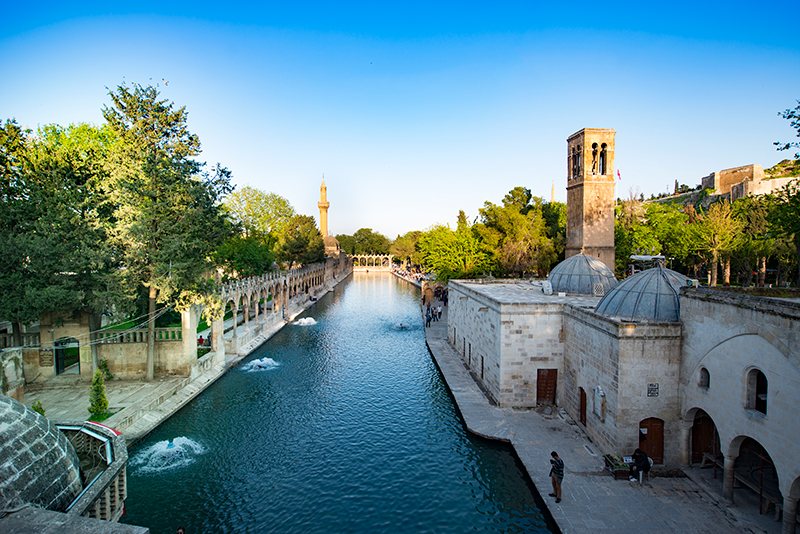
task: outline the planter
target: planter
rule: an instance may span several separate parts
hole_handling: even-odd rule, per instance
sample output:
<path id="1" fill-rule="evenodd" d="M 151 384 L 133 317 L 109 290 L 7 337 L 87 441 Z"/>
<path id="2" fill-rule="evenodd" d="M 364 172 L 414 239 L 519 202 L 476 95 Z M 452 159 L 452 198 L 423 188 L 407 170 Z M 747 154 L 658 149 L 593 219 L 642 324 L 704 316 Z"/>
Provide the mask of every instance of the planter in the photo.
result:
<path id="1" fill-rule="evenodd" d="M 630 466 L 624 462 L 620 455 L 603 455 L 606 470 L 617 480 L 628 480 L 630 476 Z"/>

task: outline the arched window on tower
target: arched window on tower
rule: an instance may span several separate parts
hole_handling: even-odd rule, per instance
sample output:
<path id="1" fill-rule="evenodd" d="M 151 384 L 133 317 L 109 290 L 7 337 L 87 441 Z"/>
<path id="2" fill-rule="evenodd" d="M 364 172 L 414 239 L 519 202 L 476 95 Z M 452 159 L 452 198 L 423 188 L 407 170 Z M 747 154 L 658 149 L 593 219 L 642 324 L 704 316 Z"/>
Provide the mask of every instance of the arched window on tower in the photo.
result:
<path id="1" fill-rule="evenodd" d="M 766 415 L 767 411 L 767 405 L 768 383 L 767 379 L 763 372 L 757 369 L 751 369 L 747 376 L 747 408 L 753 409 Z"/>
<path id="2" fill-rule="evenodd" d="M 598 168 L 598 144 L 593 142 L 592 147 L 592 162 L 591 171 L 593 175 L 597 174 Z"/>
<path id="3" fill-rule="evenodd" d="M 607 143 L 602 143 L 601 148 L 599 159 L 599 174 L 603 175 L 607 174 Z"/>

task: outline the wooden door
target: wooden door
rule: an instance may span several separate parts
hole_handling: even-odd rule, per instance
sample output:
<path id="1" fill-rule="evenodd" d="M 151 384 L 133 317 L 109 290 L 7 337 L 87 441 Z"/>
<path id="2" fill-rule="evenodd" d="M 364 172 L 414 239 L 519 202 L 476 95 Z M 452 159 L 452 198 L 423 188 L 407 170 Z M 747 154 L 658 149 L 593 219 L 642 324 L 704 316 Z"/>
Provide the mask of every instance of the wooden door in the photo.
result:
<path id="1" fill-rule="evenodd" d="M 639 426 L 640 440 L 639 448 L 643 450 L 649 457 L 653 459 L 653 464 L 663 464 L 663 452 L 664 448 L 663 441 L 663 421 L 657 418 L 651 418 L 641 421 Z"/>
<path id="2" fill-rule="evenodd" d="M 586 391 L 582 388 L 579 388 L 580 392 L 580 421 L 585 427 L 586 425 L 587 400 Z"/>
<path id="3" fill-rule="evenodd" d="M 557 379 L 557 369 L 538 369 L 537 376 L 537 404 L 555 404 Z"/>
<path id="4" fill-rule="evenodd" d="M 695 416 L 692 429 L 692 453 L 691 462 L 694 463 L 702 462 L 703 454 L 708 453 L 715 455 L 719 455 L 718 437 L 716 431 L 715 424 L 708 414 L 701 410 Z"/>

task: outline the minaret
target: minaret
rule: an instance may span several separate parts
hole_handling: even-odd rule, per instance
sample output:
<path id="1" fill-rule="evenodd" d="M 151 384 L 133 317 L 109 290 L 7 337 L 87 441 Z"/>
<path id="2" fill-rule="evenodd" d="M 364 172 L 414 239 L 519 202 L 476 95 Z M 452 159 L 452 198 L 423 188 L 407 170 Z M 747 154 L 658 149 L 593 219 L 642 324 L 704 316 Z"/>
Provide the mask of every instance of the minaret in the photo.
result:
<path id="1" fill-rule="evenodd" d="M 324 239 L 328 234 L 327 215 L 327 211 L 330 205 L 327 201 L 326 195 L 327 189 L 324 180 L 324 174 L 321 187 L 321 199 L 318 205 L 320 209 L 320 232 Z"/>

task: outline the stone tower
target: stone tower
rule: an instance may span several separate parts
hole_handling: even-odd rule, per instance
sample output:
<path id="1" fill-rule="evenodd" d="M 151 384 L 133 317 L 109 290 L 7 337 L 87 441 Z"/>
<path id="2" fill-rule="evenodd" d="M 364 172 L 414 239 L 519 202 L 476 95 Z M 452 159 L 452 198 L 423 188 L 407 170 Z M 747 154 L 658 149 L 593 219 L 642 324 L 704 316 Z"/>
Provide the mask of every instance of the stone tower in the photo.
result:
<path id="1" fill-rule="evenodd" d="M 615 130 L 585 128 L 570 136 L 567 140 L 568 145 L 567 162 L 567 224 L 565 257 L 569 257 L 581 253 L 598 258 L 614 272 L 615 265 L 614 220 L 614 162 Z"/>
<path id="2" fill-rule="evenodd" d="M 321 199 L 318 205 L 320 212 L 320 232 L 324 239 L 328 234 L 327 215 L 327 211 L 330 205 L 327 201 L 327 190 L 323 176 L 322 184 L 320 189 L 321 193 Z"/>

